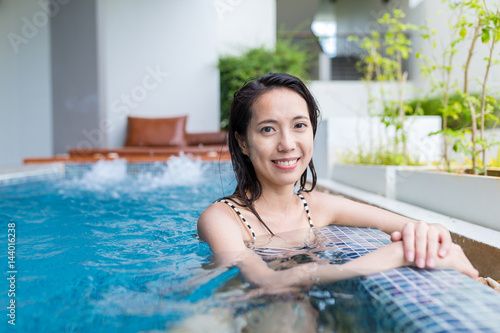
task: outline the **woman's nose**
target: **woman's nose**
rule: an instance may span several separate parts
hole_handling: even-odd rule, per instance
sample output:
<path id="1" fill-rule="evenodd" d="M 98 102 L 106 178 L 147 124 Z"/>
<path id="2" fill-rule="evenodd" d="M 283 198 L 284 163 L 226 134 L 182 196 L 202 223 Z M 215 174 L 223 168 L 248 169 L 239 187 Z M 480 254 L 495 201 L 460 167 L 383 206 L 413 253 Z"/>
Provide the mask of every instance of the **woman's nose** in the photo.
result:
<path id="1" fill-rule="evenodd" d="M 295 138 L 293 134 L 287 131 L 282 131 L 280 137 L 280 141 L 278 147 L 278 151 L 283 151 L 285 152 L 294 150 L 296 146 L 296 142 Z"/>

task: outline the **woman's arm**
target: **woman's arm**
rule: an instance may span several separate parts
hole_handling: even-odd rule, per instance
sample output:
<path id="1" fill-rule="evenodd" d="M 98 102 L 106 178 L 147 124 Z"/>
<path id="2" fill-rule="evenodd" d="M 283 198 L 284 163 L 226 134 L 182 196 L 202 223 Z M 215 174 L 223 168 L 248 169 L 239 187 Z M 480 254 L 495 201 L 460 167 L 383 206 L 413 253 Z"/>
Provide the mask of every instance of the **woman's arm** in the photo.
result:
<path id="1" fill-rule="evenodd" d="M 325 193 L 316 192 L 312 192 L 309 196 L 313 205 L 311 209 L 311 214 L 315 214 L 313 221 L 315 225 L 322 226 L 330 224 L 339 224 L 351 226 L 377 228 L 391 235 L 393 241 L 403 241 L 405 257 L 409 262 L 415 262 L 416 266 L 422 268 L 426 266 L 430 268 L 435 268 L 437 258 L 444 258 L 450 249 L 452 242 L 450 233 L 445 227 L 439 224 L 429 224 L 421 221 L 417 221 L 382 209 Z"/>
<path id="2" fill-rule="evenodd" d="M 402 266 L 405 262 L 401 251 L 394 251 L 390 248 L 402 248 L 401 242 L 396 242 L 367 255 L 368 261 L 364 256 L 343 265 L 328 265 L 306 264 L 299 265 L 292 268 L 278 271 L 269 268 L 266 262 L 252 250 L 245 246 L 244 237 L 236 216 L 231 210 L 222 203 L 217 203 L 210 206 L 198 219 L 198 233 L 201 239 L 207 242 L 214 253 L 217 264 L 221 266 L 232 266 L 237 265 L 245 281 L 256 287 L 271 288 L 282 288 L 302 286 L 309 286 L 315 283 L 327 283 Z"/>
<path id="3" fill-rule="evenodd" d="M 268 267 L 265 261 L 252 250 L 247 249 L 239 253 L 232 252 L 228 253 L 216 253 L 217 262 L 221 265 L 228 266 L 236 265 L 240 270 L 244 280 L 254 287 L 262 288 L 271 292 L 292 287 L 309 287 L 314 284 L 325 284 L 360 276 L 372 274 L 404 266 L 410 266 L 411 262 L 404 260 L 402 242 L 394 242 L 367 254 L 341 265 L 322 264 L 312 263 L 301 264 L 288 269 L 276 271 Z M 436 263 L 438 268 L 450 268 L 455 269 L 473 278 L 477 278 L 478 274 L 463 253 L 460 247 L 453 243 L 449 255 L 444 259 L 438 259 Z"/>
<path id="4" fill-rule="evenodd" d="M 239 268 L 244 280 L 254 287 L 276 290 L 277 289 L 286 289 L 292 287 L 309 287 L 314 284 L 322 284 L 334 282 L 359 276 L 371 274 L 403 266 L 410 265 L 410 263 L 404 260 L 401 242 L 394 242 L 377 250 L 342 265 L 335 265 L 311 263 L 300 264 L 291 268 L 276 271 L 268 267 L 267 263 L 258 255 L 254 251 L 247 249 L 239 253 L 232 252 L 228 253 L 216 253 L 216 260 L 219 265 L 227 266 L 231 266 L 235 265 Z"/>
<path id="5" fill-rule="evenodd" d="M 341 265 L 319 265 L 314 263 L 302 264 L 289 269 L 275 271 L 268 267 L 267 263 L 253 251 L 245 246 L 241 229 L 231 212 L 220 204 L 214 204 L 201 215 L 198 221 L 198 233 L 201 239 L 208 242 L 214 254 L 218 264 L 222 266 L 231 266 L 235 265 L 239 268 L 244 280 L 254 286 L 259 287 L 278 289 L 289 287 L 300 287 L 333 282 L 358 276 L 375 273 L 412 264 L 404 259 L 402 242 L 394 242 L 366 255 Z M 458 246 L 459 252 L 454 246 L 447 259 L 438 259 L 436 263 L 442 267 L 454 268 L 471 276 L 477 273 Z"/>

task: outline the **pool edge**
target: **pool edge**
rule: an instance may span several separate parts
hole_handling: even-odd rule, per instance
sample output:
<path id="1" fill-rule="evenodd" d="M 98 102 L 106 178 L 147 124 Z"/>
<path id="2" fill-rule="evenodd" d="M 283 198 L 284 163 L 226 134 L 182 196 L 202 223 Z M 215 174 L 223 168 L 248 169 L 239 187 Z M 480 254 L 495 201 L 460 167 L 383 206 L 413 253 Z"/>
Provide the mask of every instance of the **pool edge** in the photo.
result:
<path id="1" fill-rule="evenodd" d="M 500 262 L 500 232 L 474 224 L 470 222 L 451 217 L 406 203 L 384 197 L 355 188 L 327 179 L 318 179 L 318 186 L 338 194 L 372 205 L 388 210 L 413 219 L 442 224 L 451 231 L 453 241 L 462 246 L 466 255 L 480 272 L 481 276 L 488 276 L 496 280 L 500 280 L 500 267 L 493 264 Z"/>
<path id="2" fill-rule="evenodd" d="M 30 182 L 34 181 L 38 181 L 64 177 L 66 167 L 64 163 L 49 163 L 51 164 L 35 165 L 28 165 L 10 166 L 0 167 L 0 187 Z"/>

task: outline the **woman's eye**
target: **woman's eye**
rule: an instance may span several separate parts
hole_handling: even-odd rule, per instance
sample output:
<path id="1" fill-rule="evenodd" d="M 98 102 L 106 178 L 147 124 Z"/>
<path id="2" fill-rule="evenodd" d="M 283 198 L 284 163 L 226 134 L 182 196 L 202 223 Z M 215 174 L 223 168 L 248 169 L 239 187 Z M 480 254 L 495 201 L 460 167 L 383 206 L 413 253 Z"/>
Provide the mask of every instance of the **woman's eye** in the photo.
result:
<path id="1" fill-rule="evenodd" d="M 273 128 L 271 127 L 263 127 L 261 130 L 261 132 L 269 133 L 273 131 Z"/>
<path id="2" fill-rule="evenodd" d="M 295 125 L 295 128 L 297 128 L 301 129 L 307 127 L 307 124 L 303 123 L 299 123 Z"/>

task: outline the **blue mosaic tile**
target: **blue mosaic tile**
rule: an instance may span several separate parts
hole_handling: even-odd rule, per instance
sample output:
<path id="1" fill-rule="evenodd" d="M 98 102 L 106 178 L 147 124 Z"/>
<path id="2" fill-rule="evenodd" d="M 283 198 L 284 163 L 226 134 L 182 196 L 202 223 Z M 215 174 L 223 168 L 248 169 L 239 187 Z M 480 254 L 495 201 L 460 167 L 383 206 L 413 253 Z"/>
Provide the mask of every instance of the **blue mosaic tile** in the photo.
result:
<path id="1" fill-rule="evenodd" d="M 168 162 L 156 162 L 152 163 L 127 163 L 126 166 L 128 175 L 136 175 L 149 173 L 154 176 L 161 175 L 167 166 Z M 204 171 L 204 174 L 208 177 L 231 176 L 234 175 L 231 162 L 206 161 L 201 163 Z M 66 166 L 66 178 L 81 178 L 83 175 L 91 170 L 95 163 L 68 163 Z"/>
<path id="2" fill-rule="evenodd" d="M 369 294 L 374 307 L 379 313 L 373 315 L 379 319 L 380 330 L 418 332 L 500 332 L 500 316 L 497 311 L 500 307 L 500 297 L 495 291 L 454 270 L 429 270 L 410 267 L 404 267 L 352 280 L 359 282 L 359 287 Z M 333 248 L 344 253 L 348 261 L 390 242 L 389 236 L 377 229 L 345 227 L 341 226 L 330 226 L 318 230 L 318 237 L 328 240 Z"/>

